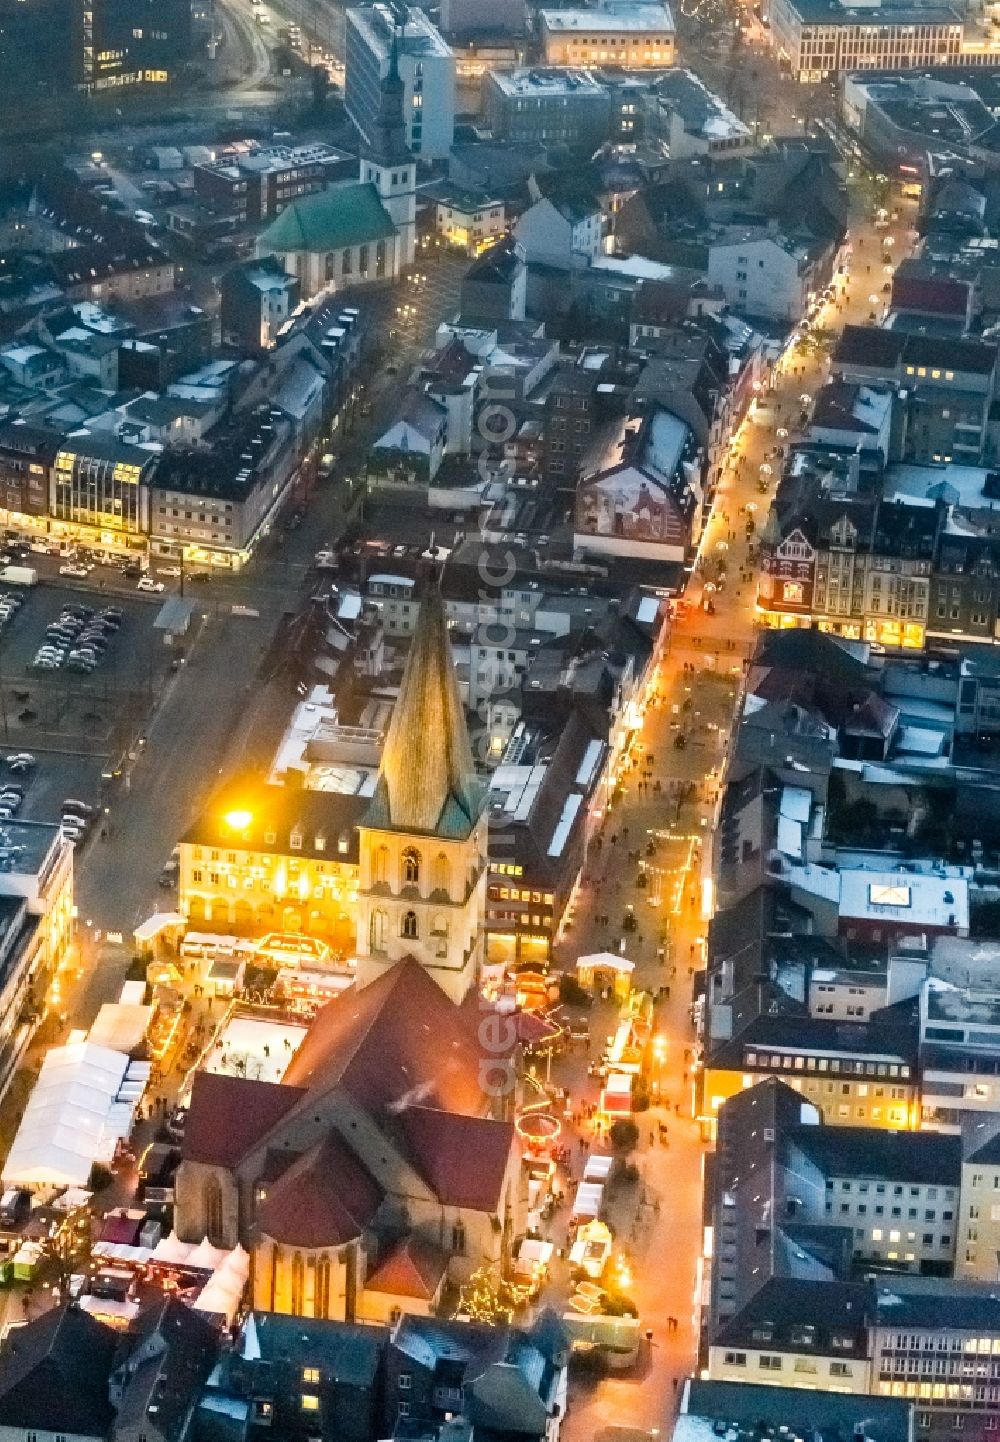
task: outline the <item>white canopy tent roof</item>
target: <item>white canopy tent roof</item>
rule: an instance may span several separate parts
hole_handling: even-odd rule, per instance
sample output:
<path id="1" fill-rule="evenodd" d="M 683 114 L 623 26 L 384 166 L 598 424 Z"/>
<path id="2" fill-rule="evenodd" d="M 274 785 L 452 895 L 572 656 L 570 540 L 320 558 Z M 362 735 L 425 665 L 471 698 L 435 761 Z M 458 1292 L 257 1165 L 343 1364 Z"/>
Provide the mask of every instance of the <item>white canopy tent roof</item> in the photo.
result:
<path id="1" fill-rule="evenodd" d="M 127 1055 L 86 1041 L 51 1049 L 46 1056 L 2 1172 L 3 1186 L 47 1187 L 86 1186 L 93 1163 L 111 1161 L 117 1140 L 130 1132 L 134 1108 L 119 1103 L 119 1093 L 129 1062 Z"/>
<path id="2" fill-rule="evenodd" d="M 120 1003 L 107 1003 L 101 1007 L 88 1035 L 88 1040 L 93 1044 L 124 1052 L 131 1052 L 142 1043 L 153 1017 L 153 1006 Z"/>
<path id="3" fill-rule="evenodd" d="M 619 954 L 606 951 L 579 957 L 576 964 L 577 970 L 608 970 L 617 972 L 630 973 L 634 970 L 634 963 Z"/>

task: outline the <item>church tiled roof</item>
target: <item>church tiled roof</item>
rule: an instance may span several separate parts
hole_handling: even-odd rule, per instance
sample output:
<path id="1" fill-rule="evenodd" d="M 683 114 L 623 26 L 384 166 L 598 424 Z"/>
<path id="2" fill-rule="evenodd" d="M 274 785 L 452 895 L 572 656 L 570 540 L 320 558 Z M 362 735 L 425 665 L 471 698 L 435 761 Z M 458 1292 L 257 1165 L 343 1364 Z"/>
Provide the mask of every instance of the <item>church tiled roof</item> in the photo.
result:
<path id="1" fill-rule="evenodd" d="M 479 1077 L 481 1050 L 476 1040 L 477 1009 L 456 1007 L 416 959 L 407 956 L 367 986 L 348 991 L 321 1009 L 286 1071 L 282 1086 L 309 1089 L 309 1106 L 317 1095 L 342 1087 L 356 1103 L 378 1119 L 417 1103 L 480 1116 L 488 1104 Z"/>
<path id="2" fill-rule="evenodd" d="M 324 252 L 388 238 L 395 234 L 395 227 L 373 184 L 354 182 L 333 186 L 294 202 L 279 214 L 258 239 L 259 253 Z"/>
<path id="3" fill-rule="evenodd" d="M 325 1139 L 296 1161 L 270 1189 L 258 1212 L 257 1221 L 261 1232 L 282 1244 L 310 1249 L 342 1245 L 355 1240 L 370 1226 L 385 1194 L 351 1149 L 336 1132 L 330 1132 Z"/>

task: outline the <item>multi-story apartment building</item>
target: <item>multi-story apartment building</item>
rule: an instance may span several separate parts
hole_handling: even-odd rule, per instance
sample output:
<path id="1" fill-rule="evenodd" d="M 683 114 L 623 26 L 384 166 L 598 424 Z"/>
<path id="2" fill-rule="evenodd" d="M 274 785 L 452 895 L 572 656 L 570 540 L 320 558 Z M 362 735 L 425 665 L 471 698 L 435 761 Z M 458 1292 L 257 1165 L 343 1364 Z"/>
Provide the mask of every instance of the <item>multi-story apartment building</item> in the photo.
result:
<path id="1" fill-rule="evenodd" d="M 770 9 L 771 43 L 799 81 L 819 82 L 846 70 L 884 70 L 954 64 L 959 60 L 963 37 L 963 13 L 952 6 L 881 3 L 853 6 L 840 0 L 775 0 Z"/>
<path id="2" fill-rule="evenodd" d="M 801 240 L 762 227 L 741 231 L 733 228 L 708 244 L 707 274 L 710 285 L 720 288 L 732 308 L 742 313 L 780 321 L 798 321 L 806 311 L 811 299 L 829 280 L 836 248 L 831 242 L 820 239 Z"/>
<path id="3" fill-rule="evenodd" d="M 508 71 L 493 71 L 487 74 L 484 91 L 485 110 L 491 131 L 496 139 L 525 144 L 563 144 L 596 148 L 609 139 L 626 143 L 639 135 L 641 103 L 645 89 L 634 77 L 617 78 L 605 70 L 538 67 Z"/>
<path id="4" fill-rule="evenodd" d="M 5 0 L 0 5 L 0 80 L 23 87 L 28 94 L 35 88 L 58 94 L 70 86 L 93 92 L 143 84 L 164 84 L 174 79 L 191 52 L 191 5 L 188 0 L 89 0 L 78 7 L 65 0 L 46 0 L 36 6 Z"/>
<path id="5" fill-rule="evenodd" d="M 160 555 L 236 569 L 247 559 L 259 532 L 282 506 L 295 462 L 292 427 L 281 413 L 264 404 L 256 413 L 242 413 L 221 424 L 208 436 L 208 444 L 165 447 L 152 478 L 149 512 L 152 549 Z"/>
<path id="6" fill-rule="evenodd" d="M 890 1019 L 891 1009 L 884 1010 L 864 1024 L 847 1028 L 835 1021 L 817 1018 L 761 1016 L 733 1038 L 710 1048 L 702 1078 L 703 1094 L 702 1117 L 711 1126 L 724 1101 L 767 1077 L 779 1076 L 816 1107 L 826 1125 L 874 1126 L 890 1130 L 912 1128 L 917 1124 L 919 1092 L 915 1028 Z"/>
<path id="7" fill-rule="evenodd" d="M 0 520 L 21 527 L 41 527 L 48 512 L 49 472 L 62 440 L 58 432 L 23 422 L 9 422 L 0 427 Z"/>
<path id="8" fill-rule="evenodd" d="M 897 451 L 898 458 L 918 464 L 953 462 L 976 466 L 990 461 L 988 424 L 990 408 L 998 392 L 998 347 L 992 343 L 870 327 L 847 326 L 836 346 L 831 361 L 832 376 L 855 383 L 885 382 L 905 394 L 903 437 Z"/>
<path id="9" fill-rule="evenodd" d="M 712 1275 L 712 1315 L 715 1325 L 734 1315 L 762 1276 L 751 1235 L 773 1222 L 773 1240 L 793 1249 L 798 1240 L 808 1249 L 811 1239 L 822 1256 L 845 1259 L 842 1280 L 870 1265 L 949 1275 L 955 1257 L 963 1142 L 957 1136 L 903 1131 L 888 1135 L 878 1127 L 822 1126 L 818 1111 L 783 1080 L 772 1078 L 731 1098 L 719 1112 L 717 1170 L 713 1185 L 711 1209 L 718 1244 Z"/>
<path id="10" fill-rule="evenodd" d="M 149 529 L 149 478 L 156 464 L 156 455 L 145 448 L 126 444 L 103 433 L 84 432 L 64 439 L 55 457 L 50 476 L 50 530 L 55 536 L 86 540 L 105 547 L 143 548 Z"/>
<path id="11" fill-rule="evenodd" d="M 354 178 L 357 168 L 357 159 L 322 142 L 297 147 L 279 146 L 242 148 L 223 155 L 215 161 L 194 166 L 192 173 L 196 194 L 205 204 L 234 216 L 241 223 L 252 223 L 273 218 L 294 201 L 322 189 L 336 180 Z"/>
<path id="12" fill-rule="evenodd" d="M 916 1401 L 918 1437 L 948 1430 L 954 1435 L 974 1426 L 974 1419 L 995 1421 L 1000 1399 L 1000 1312 L 995 1285 L 901 1276 L 880 1279 L 874 1288 L 875 1303 L 871 1321 L 872 1392 L 881 1396 L 906 1398 Z"/>
<path id="13" fill-rule="evenodd" d="M 601 0 L 592 8 L 542 9 L 537 14 L 545 63 L 552 65 L 591 67 L 596 65 L 635 69 L 659 69 L 673 65 L 675 58 L 675 29 L 669 6 L 656 0 L 633 0 L 627 4 L 616 0 Z"/>
<path id="14" fill-rule="evenodd" d="M 365 142 L 371 143 L 379 111 L 381 83 L 389 73 L 392 52 L 395 47 L 398 72 L 404 87 L 403 105 L 407 147 L 418 160 L 442 160 L 448 157 L 454 137 L 455 99 L 455 56 L 424 11 L 396 0 L 374 4 L 351 7 L 346 12 L 344 101 L 347 112 Z"/>

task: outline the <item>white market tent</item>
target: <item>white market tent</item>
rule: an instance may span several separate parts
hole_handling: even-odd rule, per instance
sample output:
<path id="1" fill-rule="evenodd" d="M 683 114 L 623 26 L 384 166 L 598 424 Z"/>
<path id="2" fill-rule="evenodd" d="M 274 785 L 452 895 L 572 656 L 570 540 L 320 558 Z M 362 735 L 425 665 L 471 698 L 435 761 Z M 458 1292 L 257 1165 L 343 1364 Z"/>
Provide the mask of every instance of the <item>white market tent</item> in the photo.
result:
<path id="1" fill-rule="evenodd" d="M 95 1045 L 129 1053 L 139 1047 L 145 1037 L 153 1017 L 153 1007 L 141 1004 L 108 1003 L 102 1005 L 88 1035 L 88 1040 Z"/>
<path id="2" fill-rule="evenodd" d="M 572 1208 L 572 1216 L 577 1217 L 597 1218 L 600 1212 L 604 1189 L 602 1185 L 588 1182 L 580 1182 Z"/>
<path id="3" fill-rule="evenodd" d="M 628 974 L 634 971 L 634 963 L 623 956 L 612 952 L 605 951 L 578 957 L 576 965 L 577 970 L 583 971 L 592 970 L 603 970 Z"/>
<path id="4" fill-rule="evenodd" d="M 2 1172 L 3 1185 L 36 1189 L 48 1187 L 86 1186 L 94 1162 L 109 1163 L 113 1158 L 117 1141 L 130 1133 L 135 1108 L 118 1100 L 129 1062 L 128 1055 L 88 1042 L 79 1042 L 48 1051 Z"/>
<path id="5" fill-rule="evenodd" d="M 609 1179 L 614 1160 L 611 1155 L 591 1154 L 587 1159 L 583 1175 L 583 1181 L 590 1183 L 605 1183 Z"/>
<path id="6" fill-rule="evenodd" d="M 231 1253 L 224 1254 L 223 1261 L 202 1290 L 194 1304 L 194 1309 L 209 1313 L 224 1315 L 229 1323 L 236 1317 L 249 1276 L 249 1254 L 238 1244 Z"/>
<path id="7" fill-rule="evenodd" d="M 183 1264 L 189 1268 L 215 1272 L 227 1258 L 227 1250 L 215 1247 L 206 1236 L 189 1254 Z"/>
<path id="8" fill-rule="evenodd" d="M 150 1260 L 154 1263 L 178 1266 L 183 1265 L 195 1249 L 195 1244 L 181 1241 L 175 1231 L 171 1231 L 166 1237 L 162 1237 L 157 1243 Z"/>

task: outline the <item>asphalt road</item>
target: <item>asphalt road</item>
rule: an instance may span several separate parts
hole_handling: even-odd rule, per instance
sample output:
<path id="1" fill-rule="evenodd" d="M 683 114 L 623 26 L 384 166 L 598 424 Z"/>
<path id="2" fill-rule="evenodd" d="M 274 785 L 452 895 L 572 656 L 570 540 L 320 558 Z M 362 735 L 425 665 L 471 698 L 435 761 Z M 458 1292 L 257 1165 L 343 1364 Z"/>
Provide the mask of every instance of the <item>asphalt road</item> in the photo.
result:
<path id="1" fill-rule="evenodd" d="M 154 909 L 169 909 L 174 894 L 157 888 L 157 878 L 174 845 L 222 777 L 238 767 L 265 763 L 272 728 L 257 725 L 271 699 L 257 673 L 284 614 L 298 610 L 316 576 L 310 565 L 314 554 L 341 534 L 346 523 L 346 487 L 337 479 L 316 489 L 300 526 L 272 536 L 244 573 L 187 585 L 186 591 L 198 602 L 198 633 L 184 666 L 167 681 L 159 707 L 147 728 L 145 745 L 132 748 L 135 758 L 112 799 L 107 840 L 94 836 L 78 859 L 76 886 L 84 983 L 70 1008 L 77 1026 L 90 1020 L 102 1002 L 116 997 L 128 958 L 127 950 L 106 942 L 106 932 L 128 934 Z M 465 262 L 444 256 L 419 265 L 418 273 L 428 278 L 373 297 L 387 322 L 402 294 L 413 295 L 414 311 L 405 331 L 388 342 L 387 354 L 398 369 L 393 376 L 381 364 L 366 391 L 372 414 L 356 417 L 353 430 L 342 440 L 342 471 L 355 465 L 392 416 L 403 377 L 432 335 L 440 319 L 453 311 Z M 233 615 L 234 605 L 257 611 L 257 616 Z"/>

